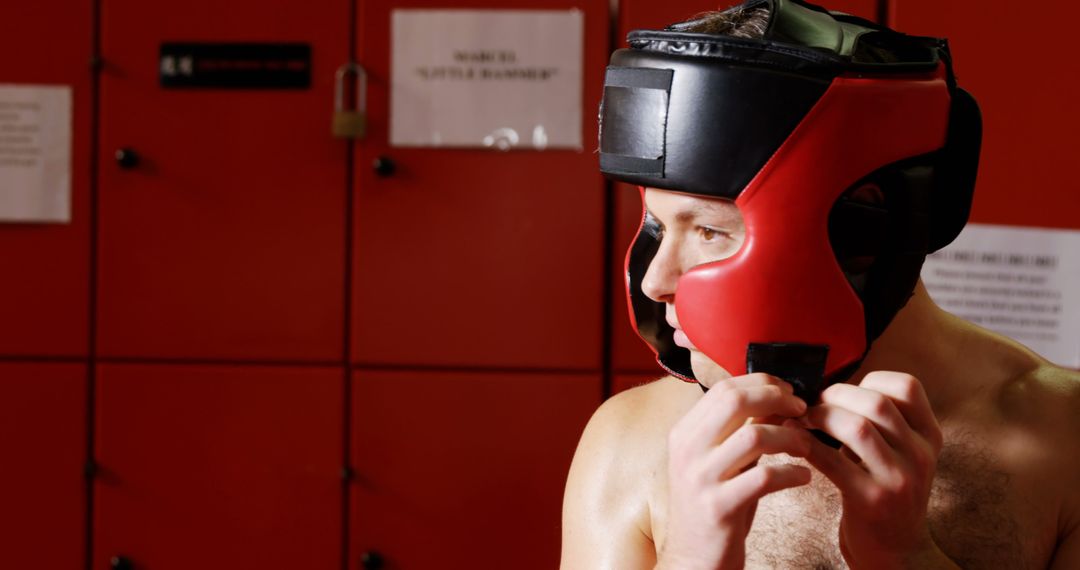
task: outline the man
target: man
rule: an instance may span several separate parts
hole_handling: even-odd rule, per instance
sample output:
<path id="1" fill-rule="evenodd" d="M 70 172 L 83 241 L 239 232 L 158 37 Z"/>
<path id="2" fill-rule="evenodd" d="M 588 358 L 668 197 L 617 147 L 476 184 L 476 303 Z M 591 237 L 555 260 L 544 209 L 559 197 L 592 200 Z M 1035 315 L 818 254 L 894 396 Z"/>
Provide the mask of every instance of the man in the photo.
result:
<path id="1" fill-rule="evenodd" d="M 966 221 L 978 155 L 979 121 L 974 101 L 955 85 L 944 41 L 906 36 L 793 0 L 752 0 L 739 7 L 656 32 L 634 32 L 630 50 L 617 51 L 608 72 L 601 114 L 601 167 L 608 176 L 641 185 L 645 212 L 642 229 L 628 256 L 628 291 L 635 325 L 672 375 L 617 395 L 601 405 L 585 429 L 568 478 L 563 516 L 563 568 L 1080 568 L 1080 378 L 1055 367 L 1017 343 L 953 317 L 933 305 L 917 277 L 924 255 L 949 243 Z"/>

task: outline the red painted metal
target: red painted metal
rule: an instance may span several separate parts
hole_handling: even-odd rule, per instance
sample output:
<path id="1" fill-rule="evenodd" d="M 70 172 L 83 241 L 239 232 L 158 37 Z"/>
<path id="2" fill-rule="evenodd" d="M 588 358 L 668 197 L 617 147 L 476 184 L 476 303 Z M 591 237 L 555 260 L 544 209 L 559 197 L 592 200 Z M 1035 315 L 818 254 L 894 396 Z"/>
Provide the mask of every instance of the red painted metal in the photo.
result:
<path id="1" fill-rule="evenodd" d="M 82 468 L 86 459 L 85 404 L 86 367 L 81 364 L 55 363 L 0 363 L 0 450 L 3 456 L 3 467 L 0 471 L 0 504 L 3 510 L 0 519 L 0 568 L 80 568 L 84 557 L 85 527 L 85 486 Z"/>
<path id="2" fill-rule="evenodd" d="M 1075 16 L 1080 17 L 1080 3 L 1055 3 L 1052 17 L 1037 17 L 1037 26 L 1025 26 L 1018 18 L 1017 5 L 998 2 L 942 2 L 930 0 L 904 0 L 891 2 L 891 21 L 896 28 L 908 33 L 949 37 L 959 83 L 978 99 L 984 119 L 984 140 L 971 220 L 984 223 L 1059 228 L 1080 228 L 1080 188 L 1072 168 L 1075 162 L 1075 137 L 1080 128 L 1080 114 L 1076 110 L 1076 101 L 1080 96 L 1080 78 L 1059 55 L 1072 53 Z M 1029 40 L 1030 50 L 1013 47 L 1017 37 Z"/>
<path id="3" fill-rule="evenodd" d="M 2 262 L 0 287 L 0 354 L 27 356 L 84 356 L 88 349 L 89 279 L 89 172 L 91 96 L 90 90 L 91 2 L 74 3 L 57 0 L 6 3 L 0 25 L 0 82 L 13 84 L 68 85 L 72 87 L 73 117 L 71 179 L 72 189 L 71 224 L 0 224 L 0 258 Z"/>
<path id="4" fill-rule="evenodd" d="M 210 0 L 197 0 L 177 6 L 128 0 L 116 0 L 103 4 L 102 33 L 105 64 L 102 77 L 100 176 L 100 353 L 106 356 L 141 357 L 330 360 L 342 355 L 344 257 L 345 143 L 329 133 L 335 68 L 347 59 L 348 2 L 315 3 L 286 0 L 224 4 Z M 305 90 L 160 89 L 158 82 L 158 47 L 165 41 L 204 42 L 300 42 L 312 44 L 312 86 Z M 129 146 L 143 157 L 142 165 L 128 171 L 119 168 L 112 154 Z"/>
<path id="5" fill-rule="evenodd" d="M 93 567 L 106 570 L 111 556 L 124 555 L 138 567 L 158 570 L 202 568 L 297 568 L 330 570 L 340 568 L 341 542 L 341 467 L 343 443 L 342 370 L 333 368 L 168 366 L 162 365 L 100 365 L 98 370 L 96 455 L 101 468 L 95 484 Z"/>
<path id="6" fill-rule="evenodd" d="M 457 8 L 461 5 L 446 1 L 397 3 L 373 0 L 362 5 L 363 30 L 358 43 L 359 60 L 369 70 L 369 135 L 357 148 L 352 360 L 365 364 L 446 365 L 577 369 L 600 369 L 603 250 L 603 183 L 593 149 L 597 137 L 595 112 L 599 104 L 608 46 L 608 2 L 604 0 L 581 2 L 532 0 L 513 4 L 488 0 L 468 5 L 478 9 L 581 9 L 585 15 L 582 150 L 518 151 L 456 150 L 388 147 L 391 8 Z M 399 167 L 392 177 L 378 177 L 370 165 L 377 156 L 390 156 Z"/>
<path id="7" fill-rule="evenodd" d="M 358 371 L 354 376 L 352 458 L 357 474 L 351 493 L 350 568 L 357 568 L 363 552 L 380 552 L 390 568 L 474 569 L 479 568 L 555 568 L 559 562 L 561 498 L 573 451 L 587 420 L 600 403 L 600 375 L 545 375 L 485 373 Z"/>

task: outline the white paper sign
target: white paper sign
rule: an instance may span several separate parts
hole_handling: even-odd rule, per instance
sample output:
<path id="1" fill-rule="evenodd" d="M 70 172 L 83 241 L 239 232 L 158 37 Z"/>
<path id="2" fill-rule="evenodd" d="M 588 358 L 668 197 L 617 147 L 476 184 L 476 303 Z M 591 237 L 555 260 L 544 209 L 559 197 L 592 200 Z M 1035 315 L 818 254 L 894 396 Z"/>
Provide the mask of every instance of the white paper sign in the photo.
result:
<path id="1" fill-rule="evenodd" d="M 0 222 L 70 222 L 72 114 L 72 90 L 66 86 L 41 86 L 0 84 Z"/>
<path id="2" fill-rule="evenodd" d="M 944 309 L 979 325 L 1012 338 L 1057 364 L 1080 369 L 1080 231 L 969 224 L 954 243 L 927 258 L 921 275 L 932 298 Z"/>
<path id="3" fill-rule="evenodd" d="M 490 147 L 498 150 L 561 148 L 582 149 L 582 101 L 583 13 L 579 10 L 437 10 L 401 9 L 392 12 L 391 145 L 396 146 L 421 146 Z"/>

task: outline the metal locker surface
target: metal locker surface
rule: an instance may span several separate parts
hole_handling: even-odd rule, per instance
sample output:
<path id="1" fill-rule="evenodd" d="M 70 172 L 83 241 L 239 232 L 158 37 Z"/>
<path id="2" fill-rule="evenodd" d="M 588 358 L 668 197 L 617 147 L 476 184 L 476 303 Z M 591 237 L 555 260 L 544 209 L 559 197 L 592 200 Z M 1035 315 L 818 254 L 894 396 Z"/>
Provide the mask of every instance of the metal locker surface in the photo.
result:
<path id="1" fill-rule="evenodd" d="M 474 569 L 479 568 L 555 568 L 559 560 L 562 495 L 574 449 L 588 418 L 601 402 L 600 375 L 576 375 L 411 371 L 358 371 L 354 373 L 351 455 L 356 475 L 351 490 L 349 568 L 357 568 L 364 554 L 376 553 L 392 568 Z"/>
<path id="2" fill-rule="evenodd" d="M 342 497 L 343 371 L 335 368 L 132 365 L 99 365 L 97 395 L 96 457 L 100 468 L 94 487 L 93 568 L 106 569 L 112 556 L 123 556 L 138 568 L 175 569 L 303 568 L 315 570 L 340 568 Z"/>
<path id="3" fill-rule="evenodd" d="M 88 349 L 90 220 L 89 211 L 91 96 L 91 2 L 74 3 L 55 0 L 43 0 L 32 2 L 6 3 L 0 27 L 0 84 L 67 86 L 72 87 L 71 220 L 70 224 L 0 223 L 0 324 L 0 354 L 24 356 L 84 356 Z"/>
<path id="4" fill-rule="evenodd" d="M 243 1 L 197 0 L 178 6 L 127 0 L 115 0 L 102 5 L 102 41 L 105 64 L 102 75 L 100 175 L 100 354 L 111 357 L 143 357 L 320 361 L 340 358 L 342 353 L 346 144 L 329 134 L 335 68 L 348 58 L 348 2 L 314 3 L 297 0 Z M 310 45 L 310 88 L 165 88 L 159 84 L 168 67 L 158 56 L 164 42 L 211 44 L 220 42 L 297 43 Z M 217 69 L 239 68 L 250 61 L 221 56 Z M 138 160 L 118 160 L 117 151 L 131 151 Z"/>
<path id="5" fill-rule="evenodd" d="M 501 2 L 486 0 L 468 5 L 470 9 L 580 9 L 584 15 L 582 150 L 498 151 L 466 149 L 393 148 L 388 145 L 391 8 L 460 8 L 460 4 L 444 1 L 402 4 L 375 0 L 361 4 L 358 57 L 369 73 L 368 137 L 357 145 L 352 330 L 352 361 L 364 364 L 483 366 L 598 371 L 601 365 L 602 331 L 604 208 L 603 184 L 594 150 L 597 134 L 596 117 L 608 53 L 608 4 L 607 0 Z M 386 177 L 371 166 L 382 156 L 396 164 L 394 173 Z"/>
<path id="6" fill-rule="evenodd" d="M 1080 96 L 1080 76 L 1073 61 L 1064 55 L 1074 52 L 1075 21 L 1080 15 L 1080 4 L 1068 2 L 1053 3 L 1048 11 L 1038 11 L 1025 18 L 1018 17 L 1024 7 L 1002 2 L 936 2 L 925 0 L 898 0 L 891 4 L 893 26 L 908 33 L 948 37 L 953 54 L 958 83 L 978 100 L 983 117 L 983 142 L 971 221 L 983 223 L 1073 229 L 1080 228 L 1080 185 L 1075 176 L 1076 133 L 1080 130 L 1080 114 L 1075 103 Z"/>
<path id="7" fill-rule="evenodd" d="M 25 363 L 3 362 L 0 366 L 0 454 L 3 464 L 0 474 L 0 504 L 4 507 L 0 520 L 0 568 L 78 568 L 83 564 L 85 537 L 85 482 L 83 468 L 86 458 L 86 368 L 84 364 L 62 363 Z"/>

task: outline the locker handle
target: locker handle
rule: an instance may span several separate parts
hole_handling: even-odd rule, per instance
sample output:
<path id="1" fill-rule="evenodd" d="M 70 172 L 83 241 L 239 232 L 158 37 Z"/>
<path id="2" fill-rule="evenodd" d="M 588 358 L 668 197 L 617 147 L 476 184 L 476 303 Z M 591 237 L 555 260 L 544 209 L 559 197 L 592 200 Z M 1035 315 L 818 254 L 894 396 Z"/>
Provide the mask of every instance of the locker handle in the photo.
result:
<path id="1" fill-rule="evenodd" d="M 134 566 L 128 558 L 120 555 L 112 556 L 109 562 L 111 570 L 133 570 Z"/>
<path id="2" fill-rule="evenodd" d="M 396 171 L 396 164 L 390 157 L 384 156 L 379 156 L 373 160 L 372 167 L 378 177 L 391 177 Z"/>
<path id="3" fill-rule="evenodd" d="M 366 551 L 361 556 L 361 567 L 365 570 L 381 570 L 384 566 L 384 559 L 377 551 Z"/>
<path id="4" fill-rule="evenodd" d="M 116 150 L 114 156 L 116 161 L 120 168 L 127 170 L 135 168 L 138 166 L 141 160 L 137 152 L 130 148 L 121 148 Z"/>

